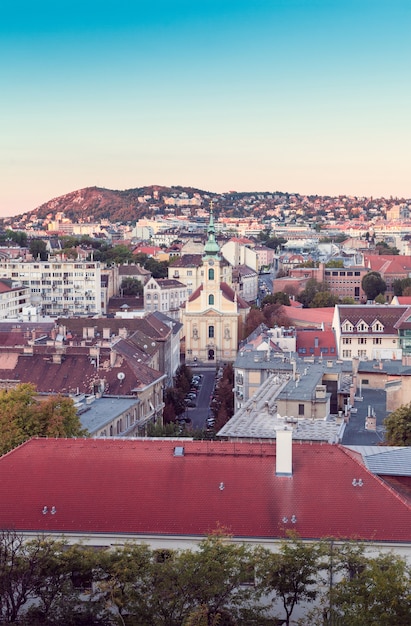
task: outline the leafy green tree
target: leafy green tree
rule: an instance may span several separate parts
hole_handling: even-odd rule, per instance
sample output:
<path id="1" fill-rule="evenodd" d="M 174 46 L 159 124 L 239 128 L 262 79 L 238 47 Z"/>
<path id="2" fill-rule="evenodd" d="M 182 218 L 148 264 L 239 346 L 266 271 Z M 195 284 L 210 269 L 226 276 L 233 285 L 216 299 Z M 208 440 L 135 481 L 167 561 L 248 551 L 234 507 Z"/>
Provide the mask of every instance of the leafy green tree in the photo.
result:
<path id="1" fill-rule="evenodd" d="M 338 302 L 339 300 L 338 296 L 337 296 L 328 291 L 323 291 L 316 293 L 313 299 L 309 305 L 310 309 L 311 308 L 334 307 Z"/>
<path id="2" fill-rule="evenodd" d="M 25 383 L 11 389 L 0 391 L 0 451 L 1 455 L 34 436 L 70 437 L 77 436 L 85 436 L 86 431 L 82 429 L 73 400 L 62 396 L 53 396 L 43 401 L 38 401 L 36 397 L 35 386 Z"/>
<path id="3" fill-rule="evenodd" d="M 326 267 L 331 268 L 343 268 L 344 266 L 344 264 L 342 260 L 335 259 L 331 259 L 326 263 Z"/>
<path id="4" fill-rule="evenodd" d="M 411 278 L 406 278 L 402 279 L 395 279 L 392 284 L 393 288 L 393 292 L 395 296 L 400 296 L 405 295 L 404 291 L 407 289 L 411 288 Z"/>
<path id="5" fill-rule="evenodd" d="M 151 257 L 147 259 L 144 265 L 145 269 L 151 272 L 152 276 L 155 278 L 166 278 L 168 275 L 168 269 L 169 265 L 168 261 L 158 261 Z"/>
<path id="6" fill-rule="evenodd" d="M 401 406 L 384 419 L 385 434 L 385 441 L 388 445 L 403 446 L 411 446 L 411 403 Z"/>
<path id="7" fill-rule="evenodd" d="M 204 623 L 208 626 L 215 624 L 237 624 L 236 618 L 241 614 L 242 607 L 250 603 L 251 599 L 256 597 L 257 593 L 253 586 L 255 562 L 254 551 L 244 544 L 240 545 L 232 543 L 224 534 L 217 533 L 201 542 L 197 551 L 184 551 L 180 556 L 183 569 L 190 580 L 189 594 L 194 600 L 193 607 L 202 607 L 207 619 Z M 221 621 L 216 621 L 218 617 Z"/>
<path id="8" fill-rule="evenodd" d="M 378 294 L 384 294 L 387 288 L 386 283 L 378 272 L 372 271 L 363 276 L 361 286 L 366 295 L 368 300 L 374 300 Z"/>
<path id="9" fill-rule="evenodd" d="M 328 288 L 327 284 L 323 282 L 319 283 L 316 279 L 312 278 L 307 281 L 307 282 L 304 290 L 297 296 L 297 300 L 302 303 L 304 308 L 308 308 L 311 304 L 318 293 L 324 292 L 328 292 Z"/>
<path id="10" fill-rule="evenodd" d="M 135 296 L 143 294 L 143 286 L 140 280 L 132 277 L 127 277 L 122 280 L 120 287 L 120 291 L 123 295 L 130 296 Z"/>
<path id="11" fill-rule="evenodd" d="M 344 564 L 341 569 L 343 576 L 332 588 L 332 616 L 337 624 L 338 617 L 345 624 L 353 626 L 405 626 L 411 623 L 411 584 L 410 571 L 403 559 L 395 555 L 380 554 L 376 557 L 368 557 L 361 553 Z"/>
<path id="12" fill-rule="evenodd" d="M 6 239 L 12 241 L 21 247 L 26 247 L 27 245 L 27 235 L 28 234 L 23 231 L 14 231 L 10 229 L 7 229 L 5 235 L 6 235 Z"/>
<path id="13" fill-rule="evenodd" d="M 280 291 L 281 292 L 276 292 L 272 294 L 270 294 L 264 297 L 262 301 L 262 307 L 266 304 L 280 304 L 286 306 L 290 306 L 290 299 L 288 294 Z"/>
<path id="14" fill-rule="evenodd" d="M 352 305 L 356 304 L 355 299 L 351 297 L 347 296 L 346 296 L 340 299 L 341 303 L 342 304 Z"/>
<path id="15" fill-rule="evenodd" d="M 262 591 L 268 594 L 274 594 L 274 601 L 279 599 L 283 607 L 284 613 L 284 623 L 288 626 L 297 603 L 304 601 L 312 602 L 318 596 L 318 572 L 320 568 L 320 559 L 322 552 L 320 544 L 313 544 L 305 543 L 294 535 L 287 541 L 283 542 L 278 554 L 265 549 L 261 549 L 256 567 L 256 572 Z"/>
<path id="16" fill-rule="evenodd" d="M 399 255 L 399 249 L 395 247 L 389 246 L 386 242 L 382 241 L 377 243 L 375 247 L 378 254 L 381 255 Z"/>
<path id="17" fill-rule="evenodd" d="M 41 239 L 31 239 L 29 246 L 29 251 L 32 256 L 35 260 L 39 259 L 42 261 L 46 261 L 48 257 L 47 246 L 46 242 Z"/>
<path id="18" fill-rule="evenodd" d="M 104 254 L 104 260 L 108 263 L 114 263 L 119 265 L 124 264 L 133 260 L 133 255 L 131 250 L 124 244 L 120 244 L 108 249 Z"/>

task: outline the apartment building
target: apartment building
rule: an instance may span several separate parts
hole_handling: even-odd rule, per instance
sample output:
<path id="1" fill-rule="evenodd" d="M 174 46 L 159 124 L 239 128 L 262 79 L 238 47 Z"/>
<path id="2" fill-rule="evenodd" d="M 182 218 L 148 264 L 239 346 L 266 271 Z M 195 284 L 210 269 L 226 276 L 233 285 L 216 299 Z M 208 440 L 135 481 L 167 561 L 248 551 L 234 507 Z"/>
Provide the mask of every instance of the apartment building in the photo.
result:
<path id="1" fill-rule="evenodd" d="M 160 278 L 156 279 L 152 277 L 144 287 L 144 295 L 145 311 L 152 312 L 158 311 L 170 317 L 175 320 L 179 320 L 181 305 L 187 300 L 187 290 L 185 285 L 180 281 L 173 279 Z"/>
<path id="2" fill-rule="evenodd" d="M 408 307 L 404 306 L 378 305 L 336 305 L 332 325 L 335 334 L 338 357 L 344 360 L 351 360 L 355 357 L 365 360 L 382 359 L 402 360 L 402 351 L 397 328 L 397 324 Z"/>
<path id="3" fill-rule="evenodd" d="M 101 277 L 100 262 L 82 261 L 0 261 L 0 276 L 20 283 L 24 286 L 29 288 L 30 296 L 30 304 L 41 309 L 42 314 L 51 316 L 101 314 L 102 310 Z"/>

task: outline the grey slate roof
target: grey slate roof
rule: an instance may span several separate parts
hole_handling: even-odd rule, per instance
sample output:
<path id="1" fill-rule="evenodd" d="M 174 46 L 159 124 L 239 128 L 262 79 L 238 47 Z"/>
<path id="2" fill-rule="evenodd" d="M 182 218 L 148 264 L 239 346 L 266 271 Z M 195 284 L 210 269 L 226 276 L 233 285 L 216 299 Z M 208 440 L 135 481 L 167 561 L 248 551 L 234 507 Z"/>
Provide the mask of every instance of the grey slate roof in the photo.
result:
<path id="1" fill-rule="evenodd" d="M 378 475 L 405 476 L 411 476 L 411 447 L 369 446 L 347 446 L 349 449 L 362 455 L 365 464 L 371 472 Z"/>

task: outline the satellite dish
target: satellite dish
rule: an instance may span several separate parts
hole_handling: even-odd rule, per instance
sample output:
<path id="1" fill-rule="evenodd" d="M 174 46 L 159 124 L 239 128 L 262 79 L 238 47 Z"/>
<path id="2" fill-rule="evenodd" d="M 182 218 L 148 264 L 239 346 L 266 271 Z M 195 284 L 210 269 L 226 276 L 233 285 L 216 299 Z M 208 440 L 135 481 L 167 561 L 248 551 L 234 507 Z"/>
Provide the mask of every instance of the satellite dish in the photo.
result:
<path id="1" fill-rule="evenodd" d="M 117 378 L 121 381 L 124 380 L 125 376 L 126 375 L 122 372 L 120 372 L 117 374 Z"/>

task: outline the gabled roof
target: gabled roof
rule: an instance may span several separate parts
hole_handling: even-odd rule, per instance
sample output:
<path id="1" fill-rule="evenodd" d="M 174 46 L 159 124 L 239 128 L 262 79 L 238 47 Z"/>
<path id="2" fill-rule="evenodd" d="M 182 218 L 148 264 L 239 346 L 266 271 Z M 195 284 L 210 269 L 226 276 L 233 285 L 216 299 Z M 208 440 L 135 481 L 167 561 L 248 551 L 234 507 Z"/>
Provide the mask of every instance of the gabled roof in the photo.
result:
<path id="1" fill-rule="evenodd" d="M 411 506 L 340 445 L 305 443 L 293 446 L 293 477 L 275 476 L 276 444 L 132 439 L 33 439 L 0 458 L 0 527 L 22 531 L 90 534 L 121 533 L 132 535 L 203 536 L 220 526 L 226 528 L 235 538 L 283 538 L 290 529 L 296 531 L 302 539 L 328 537 L 410 543 Z M 183 448 L 183 455 L 174 456 L 175 446 Z M 294 514 L 295 525 L 289 521 Z"/>
<path id="2" fill-rule="evenodd" d="M 175 259 L 170 267 L 174 268 L 175 267 L 190 267 L 188 268 L 198 267 L 202 265 L 202 254 L 183 254 L 183 256 Z"/>
<path id="3" fill-rule="evenodd" d="M 333 330 L 327 330 L 297 329 L 296 348 L 297 352 L 309 355 L 318 356 L 322 354 L 328 354 L 326 356 L 337 357 L 336 339 Z"/>
<path id="4" fill-rule="evenodd" d="M 395 325 L 406 310 L 406 307 L 385 305 L 337 305 L 341 324 L 347 320 L 355 327 L 362 319 L 370 328 L 378 319 L 384 327 L 384 334 L 397 334 Z"/>

